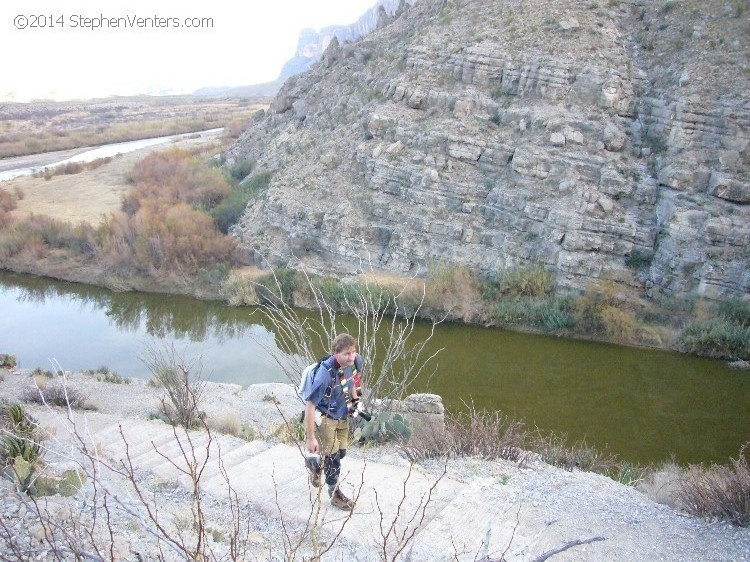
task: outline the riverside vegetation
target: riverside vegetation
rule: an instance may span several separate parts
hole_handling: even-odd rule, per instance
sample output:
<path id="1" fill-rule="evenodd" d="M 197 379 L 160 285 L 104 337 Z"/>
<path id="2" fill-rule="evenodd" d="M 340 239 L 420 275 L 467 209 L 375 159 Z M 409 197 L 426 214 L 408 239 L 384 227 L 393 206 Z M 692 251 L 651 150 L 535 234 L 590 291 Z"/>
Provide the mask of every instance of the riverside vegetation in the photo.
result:
<path id="1" fill-rule="evenodd" d="M 271 272 L 248 278 L 236 270 L 247 258 L 228 233 L 250 201 L 262 194 L 273 177 L 267 170 L 255 170 L 252 160 L 222 167 L 223 161 L 199 150 L 170 149 L 148 155 L 131 170 L 132 190 L 122 198 L 121 210 L 103 218 L 99 225 L 74 225 L 40 215 L 17 219 L 12 212 L 24 192 L 0 189 L 0 264 L 7 269 L 118 288 L 184 293 L 213 298 L 226 298 L 233 306 L 258 304 L 257 286 L 274 280 Z M 553 274 L 539 265 L 500 270 L 492 277 L 482 276 L 464 266 L 434 263 L 423 278 L 425 297 L 420 316 L 529 330 L 569 337 L 585 337 L 622 343 L 675 349 L 694 354 L 734 360 L 750 358 L 750 301 L 738 299 L 711 301 L 697 297 L 675 297 L 657 292 L 646 299 L 634 289 L 605 281 L 592 282 L 582 294 L 558 291 Z M 358 282 L 356 278 L 342 281 L 315 276 L 312 280 L 333 307 L 344 308 Z M 310 301 L 303 275 L 290 269 L 276 269 L 275 276 L 282 281 L 283 298 L 290 304 L 304 305 Z M 400 293 L 405 283 L 413 298 L 401 299 L 404 306 L 413 308 L 422 291 L 418 282 L 383 276 L 383 284 Z"/>

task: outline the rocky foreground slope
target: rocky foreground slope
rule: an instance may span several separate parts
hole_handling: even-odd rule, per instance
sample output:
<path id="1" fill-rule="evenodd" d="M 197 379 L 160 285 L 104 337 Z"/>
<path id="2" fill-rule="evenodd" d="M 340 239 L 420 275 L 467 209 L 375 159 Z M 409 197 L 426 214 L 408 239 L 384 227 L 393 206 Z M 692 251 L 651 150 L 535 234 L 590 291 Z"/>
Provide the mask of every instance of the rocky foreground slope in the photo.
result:
<path id="1" fill-rule="evenodd" d="M 750 561 L 750 529 L 696 519 L 653 502 L 635 489 L 593 473 L 567 472 L 532 458 L 523 463 L 466 458 L 426 461 L 412 466 L 391 447 L 352 447 L 343 463 L 345 488 L 358 499 L 351 519 L 332 507 L 310 487 L 299 449 L 269 437 L 282 422 L 280 412 L 290 419 L 300 408 L 293 387 L 282 384 L 257 385 L 244 389 L 236 385 L 208 384 L 202 397 L 209 420 L 234 416 L 256 428 L 258 438 L 248 441 L 214 432 L 211 439 L 205 431 L 182 432 L 158 420 L 147 420 L 164 392 L 139 381 L 127 385 L 98 382 L 90 375 L 69 375 L 69 388 L 86 393 L 88 402 L 100 408 L 98 412 L 67 411 L 61 408 L 27 407 L 53 435 L 45 444 L 49 475 L 74 470 L 89 472 L 79 492 L 67 497 L 56 495 L 39 499 L 39 506 L 48 521 L 43 526 L 29 497 L 17 493 L 11 480 L 0 478 L 0 559 L 14 559 L 6 541 L 8 531 L 29 553 L 28 559 L 52 560 L 51 543 L 61 550 L 76 535 L 85 554 L 93 551 L 87 529 L 95 528 L 93 536 L 109 560 L 155 560 L 159 545 L 165 560 L 185 560 L 172 543 L 158 543 L 145 509 L 147 504 L 157 515 L 164 532 L 193 546 L 194 485 L 188 474 L 190 464 L 200 468 L 199 490 L 209 548 L 218 559 L 232 559 L 232 547 L 247 549 L 243 560 L 312 560 L 311 527 L 318 535 L 319 544 L 334 544 L 322 560 L 387 560 L 536 561 L 541 560 L 610 561 L 657 560 Z M 31 377 L 7 373 L 0 381 L 0 397 L 17 401 L 33 384 Z M 232 544 L 232 517 L 239 515 L 241 542 Z M 101 460 L 93 465 L 80 454 L 82 442 Z M 133 467 L 132 480 L 108 467 Z M 139 499 L 131 482 L 136 482 L 142 494 Z M 237 495 L 228 495 L 227 481 Z M 81 441 L 73 439 L 74 424 Z M 95 487 L 93 466 L 99 471 Z M 95 523 L 93 505 L 99 506 Z"/>
<path id="2" fill-rule="evenodd" d="M 321 61 L 307 73 L 288 80 L 265 115 L 260 113 L 227 155 L 230 163 L 250 158 L 274 174 L 269 188 L 252 202 L 234 233 L 244 246 L 280 265 L 298 257 L 314 268 L 355 271 L 366 247 L 375 268 L 413 274 L 435 260 L 469 266 L 491 276 L 508 266 L 541 264 L 556 274 L 559 285 L 577 290 L 601 278 L 644 288 L 711 296 L 738 296 L 750 293 L 750 112 L 749 11 L 745 2 L 683 0 L 515 1 L 444 0 L 419 2 L 403 9 L 393 21 L 354 44 L 331 42 Z"/>

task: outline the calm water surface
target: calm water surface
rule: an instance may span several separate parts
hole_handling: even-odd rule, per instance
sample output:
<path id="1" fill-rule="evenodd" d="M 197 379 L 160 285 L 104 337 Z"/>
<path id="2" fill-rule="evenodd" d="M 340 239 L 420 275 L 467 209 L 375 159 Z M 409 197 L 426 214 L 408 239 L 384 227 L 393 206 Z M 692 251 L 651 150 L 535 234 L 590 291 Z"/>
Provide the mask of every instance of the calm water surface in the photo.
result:
<path id="1" fill-rule="evenodd" d="M 681 354 L 517 333 L 456 324 L 438 326 L 433 348 L 441 348 L 436 373 L 417 390 L 440 393 L 449 409 L 457 409 L 470 400 L 476 407 L 502 410 L 543 429 L 559 431 L 637 462 L 661 461 L 674 454 L 680 462 L 724 462 L 737 454 L 741 443 L 750 439 L 750 373 L 730 370 L 724 362 L 685 356 Z M 245 308 L 235 308 L 185 297 L 136 293 L 117 293 L 84 285 L 56 282 L 0 272 L 0 353 L 16 354 L 22 368 L 50 368 L 50 359 L 55 359 L 67 370 L 81 370 L 105 365 L 122 375 L 147 378 L 151 375 L 139 358 L 151 346 L 171 341 L 189 357 L 203 356 L 204 374 L 211 380 L 244 384 L 287 381 L 254 339 L 272 344 L 276 336 Z"/>

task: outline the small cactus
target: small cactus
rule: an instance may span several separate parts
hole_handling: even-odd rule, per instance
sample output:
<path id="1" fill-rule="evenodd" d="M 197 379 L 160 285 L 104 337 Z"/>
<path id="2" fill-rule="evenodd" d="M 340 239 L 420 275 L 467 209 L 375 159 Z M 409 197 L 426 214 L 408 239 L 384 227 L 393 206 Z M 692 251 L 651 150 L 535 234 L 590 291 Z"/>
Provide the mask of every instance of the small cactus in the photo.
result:
<path id="1" fill-rule="evenodd" d="M 356 438 L 358 435 L 360 441 L 373 441 L 382 443 L 391 440 L 408 441 L 411 436 L 410 420 L 402 415 L 397 413 L 380 413 L 373 416 L 371 420 L 367 422 L 354 434 Z"/>

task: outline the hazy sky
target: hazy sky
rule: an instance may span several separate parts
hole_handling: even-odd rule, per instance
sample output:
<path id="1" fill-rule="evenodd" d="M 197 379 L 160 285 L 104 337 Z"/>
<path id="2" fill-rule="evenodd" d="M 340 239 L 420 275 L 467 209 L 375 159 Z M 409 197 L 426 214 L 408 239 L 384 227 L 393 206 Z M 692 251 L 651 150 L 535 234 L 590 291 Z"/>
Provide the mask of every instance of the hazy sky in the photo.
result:
<path id="1" fill-rule="evenodd" d="M 327 25 L 352 23 L 373 4 L 376 0 L 266 0 L 262 1 L 212 0 L 155 1 L 137 0 L 106 2 L 98 1 L 5 0 L 0 7 L 0 49 L 2 64 L 0 79 L 0 100 L 12 97 L 20 101 L 33 97 L 54 97 L 59 99 L 164 90 L 190 91 L 205 86 L 234 86 L 265 82 L 276 78 L 282 66 L 294 53 L 299 32 L 304 27 L 319 28 Z"/>

